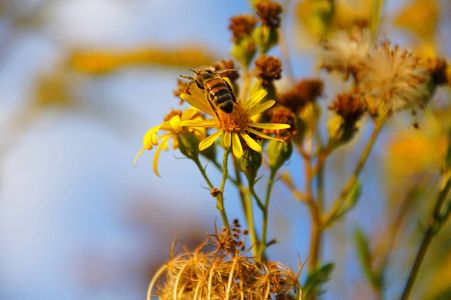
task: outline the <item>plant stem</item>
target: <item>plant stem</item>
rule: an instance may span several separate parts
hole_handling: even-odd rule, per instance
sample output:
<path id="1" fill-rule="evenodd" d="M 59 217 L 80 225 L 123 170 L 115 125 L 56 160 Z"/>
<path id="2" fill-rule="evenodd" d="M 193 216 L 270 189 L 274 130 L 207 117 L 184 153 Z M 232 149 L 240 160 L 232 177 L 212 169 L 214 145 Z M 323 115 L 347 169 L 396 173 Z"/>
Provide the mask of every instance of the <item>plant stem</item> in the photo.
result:
<path id="1" fill-rule="evenodd" d="M 269 214 L 269 206 L 272 188 L 274 183 L 275 175 L 276 177 L 276 172 L 271 171 L 270 177 L 268 182 L 266 196 L 263 213 L 262 228 L 262 238 L 259 252 L 263 255 L 267 245 L 267 233 Z"/>
<path id="2" fill-rule="evenodd" d="M 346 200 L 346 198 L 356 182 L 359 176 L 378 137 L 385 123 L 387 115 L 380 120 L 375 122 L 375 127 L 372 134 L 370 139 L 367 144 L 359 160 L 351 177 L 342 191 L 339 197 L 335 202 L 331 210 L 325 219 L 324 224 L 326 226 L 330 225 L 333 220 Z"/>
<path id="3" fill-rule="evenodd" d="M 230 233 L 230 228 L 227 216 L 224 207 L 223 190 L 225 183 L 226 182 L 222 182 L 224 183 L 221 183 L 222 189 L 219 194 L 215 197 L 217 201 L 217 207 L 220 212 L 225 227 Z M 198 158 L 195 159 L 193 159 L 193 160 L 207 183 L 210 189 L 213 191 L 214 187 Z M 224 172 L 226 177 L 225 179 L 227 179 L 227 166 L 225 166 L 224 169 L 223 174 L 223 178 L 224 176 Z M 224 181 L 224 177 L 223 180 Z"/>
<path id="4" fill-rule="evenodd" d="M 435 204 L 434 210 L 428 227 L 425 233 L 413 265 L 411 270 L 402 295 L 400 299 L 402 300 L 406 300 L 408 299 L 417 275 L 427 252 L 429 246 L 433 238 L 443 224 L 445 220 L 440 221 L 438 218 L 440 217 L 440 211 L 444 202 L 447 198 L 447 196 L 451 187 L 451 179 L 448 179 L 447 183 L 440 193 Z"/>

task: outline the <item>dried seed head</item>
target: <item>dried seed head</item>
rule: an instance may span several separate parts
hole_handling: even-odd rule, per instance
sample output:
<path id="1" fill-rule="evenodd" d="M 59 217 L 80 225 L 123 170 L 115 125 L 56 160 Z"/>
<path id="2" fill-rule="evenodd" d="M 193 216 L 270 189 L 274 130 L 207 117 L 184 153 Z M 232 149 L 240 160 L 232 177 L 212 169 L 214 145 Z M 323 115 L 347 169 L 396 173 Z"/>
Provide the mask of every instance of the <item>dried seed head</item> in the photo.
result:
<path id="1" fill-rule="evenodd" d="M 263 25 L 272 28 L 276 28 L 280 27 L 281 19 L 280 15 L 283 11 L 283 9 L 280 3 L 273 1 L 267 0 L 263 0 L 256 4 L 256 12 L 260 19 Z"/>
<path id="2" fill-rule="evenodd" d="M 318 79 L 306 79 L 302 80 L 296 85 L 287 93 L 283 94 L 279 96 L 278 102 L 289 109 L 296 114 L 302 111 L 307 103 L 316 101 L 317 98 L 322 95 L 324 87 L 324 83 Z"/>
<path id="3" fill-rule="evenodd" d="M 255 62 L 257 76 L 261 81 L 262 85 L 270 85 L 273 81 L 281 78 L 282 64 L 281 60 L 275 57 L 264 55 L 260 55 Z"/>
<path id="4" fill-rule="evenodd" d="M 230 24 L 228 28 L 232 31 L 233 36 L 232 40 L 234 43 L 238 43 L 242 38 L 251 36 L 252 33 L 258 21 L 258 19 L 254 16 L 250 14 L 242 14 L 244 15 L 240 15 L 230 18 Z"/>
<path id="5" fill-rule="evenodd" d="M 230 69 L 234 69 L 236 68 L 233 60 L 222 60 L 217 62 L 212 66 L 214 67 L 216 71 Z M 238 79 L 239 78 L 239 74 L 237 70 L 232 70 L 230 71 L 224 72 L 220 74 L 221 77 L 225 77 L 229 78 L 232 82 Z"/>
<path id="6" fill-rule="evenodd" d="M 449 79 L 447 75 L 447 73 L 448 65 L 446 60 L 442 58 L 432 58 L 427 60 L 426 65 L 427 68 L 431 75 L 432 81 L 435 85 L 445 85 L 449 83 Z"/>
<path id="7" fill-rule="evenodd" d="M 180 98 L 180 95 L 183 93 L 187 93 L 189 94 L 188 88 L 189 82 L 181 80 L 182 79 L 177 79 L 177 86 L 175 90 L 173 90 L 173 92 L 174 96 L 180 99 L 179 104 L 180 105 L 182 105 L 184 101 L 184 100 Z"/>
<path id="8" fill-rule="evenodd" d="M 180 118 L 182 115 L 182 110 L 176 110 L 172 109 L 164 118 L 164 121 L 168 121 L 172 119 L 173 117 L 178 115 Z"/>
<path id="9" fill-rule="evenodd" d="M 212 188 L 210 194 L 212 195 L 210 196 L 216 197 L 220 195 L 221 194 L 220 190 L 216 188 Z"/>
<path id="10" fill-rule="evenodd" d="M 367 108 L 366 104 L 362 98 L 362 96 L 358 91 L 354 91 L 350 93 L 339 94 L 333 104 L 328 108 L 334 111 L 339 115 L 349 124 L 355 124 L 363 115 Z"/>
<path id="11" fill-rule="evenodd" d="M 286 124 L 290 125 L 290 129 L 278 130 L 265 130 L 265 133 L 270 134 L 275 134 L 275 137 L 282 140 L 286 142 L 290 140 L 292 136 L 296 136 L 298 134 L 296 122 L 296 117 L 292 110 L 286 107 L 279 105 L 270 111 L 271 117 L 271 123 L 275 123 Z"/>

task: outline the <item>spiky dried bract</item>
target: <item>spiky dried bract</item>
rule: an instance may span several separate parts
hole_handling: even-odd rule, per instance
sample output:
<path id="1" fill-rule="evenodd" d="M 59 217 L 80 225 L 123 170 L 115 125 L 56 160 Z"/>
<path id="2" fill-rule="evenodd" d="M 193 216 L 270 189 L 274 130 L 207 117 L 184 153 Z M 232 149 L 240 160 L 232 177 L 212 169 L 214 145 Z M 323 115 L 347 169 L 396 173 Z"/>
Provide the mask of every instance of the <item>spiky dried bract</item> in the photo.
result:
<path id="1" fill-rule="evenodd" d="M 334 111 L 343 118 L 344 121 L 350 124 L 355 124 L 363 115 L 367 108 L 366 104 L 362 97 L 361 93 L 357 90 L 349 93 L 338 94 L 336 99 L 333 103 L 329 108 Z"/>
<path id="2" fill-rule="evenodd" d="M 212 66 L 214 67 L 216 71 L 223 70 L 231 70 L 221 73 L 220 74 L 221 77 L 227 77 L 230 81 L 234 82 L 235 81 L 239 78 L 239 74 L 236 68 L 235 64 L 233 60 L 222 60 L 217 62 Z"/>
<path id="3" fill-rule="evenodd" d="M 264 26 L 268 26 L 270 28 L 276 28 L 280 27 L 281 19 L 280 15 L 283 11 L 281 4 L 275 1 L 263 0 L 256 4 L 256 12 Z"/>
<path id="4" fill-rule="evenodd" d="M 317 98 L 322 95 L 324 88 L 324 84 L 322 80 L 316 79 L 306 79 L 302 80 L 288 91 L 288 92 L 280 95 L 278 101 L 282 105 L 292 110 L 296 114 L 300 112 L 304 108 L 307 103 L 316 101 Z"/>
<path id="5" fill-rule="evenodd" d="M 430 74 L 418 58 L 408 51 L 398 46 L 393 47 L 389 42 L 385 42 L 377 46 L 374 52 L 368 55 L 362 66 L 361 73 L 361 89 L 368 93 L 371 101 L 369 103 L 372 109 L 376 108 L 391 111 L 403 109 L 409 107 L 415 115 L 417 107 L 424 109 L 431 96 L 428 85 L 431 79 Z"/>
<path id="6" fill-rule="evenodd" d="M 330 71 L 338 71 L 344 74 L 346 80 L 351 74 L 355 77 L 361 65 L 374 46 L 370 31 L 366 29 L 355 28 L 352 32 L 339 31 L 336 35 L 329 40 L 324 42 L 319 53 L 320 66 Z"/>
<path id="7" fill-rule="evenodd" d="M 175 96 L 180 98 L 180 95 L 183 93 L 189 93 L 188 89 L 187 91 L 188 86 L 188 82 L 184 81 L 180 79 L 177 79 L 177 86 L 175 90 L 173 90 L 174 97 Z M 181 98 L 180 103 L 181 104 L 184 102 Z"/>
<path id="8" fill-rule="evenodd" d="M 256 75 L 261 81 L 262 85 L 270 85 L 273 81 L 281 78 L 282 67 L 282 63 L 280 59 L 272 56 L 261 55 L 255 60 L 256 71 Z"/>
<path id="9" fill-rule="evenodd" d="M 170 259 L 155 275 L 150 284 L 148 294 L 148 300 L 152 297 L 153 288 L 156 287 L 156 296 L 161 300 L 169 300 L 184 299 L 188 300 L 207 299 L 217 300 L 222 299 L 273 299 L 279 295 L 298 294 L 300 287 L 298 281 L 299 274 L 295 273 L 281 263 L 267 262 L 258 264 L 253 257 L 246 256 L 247 251 L 244 251 L 244 241 L 243 236 L 247 234 L 247 230 L 241 230 L 239 224 L 236 219 L 230 227 L 230 231 L 224 230 L 208 236 L 207 240 L 192 253 L 187 252 L 175 257 L 171 251 Z M 213 251 L 203 253 L 204 247 L 208 244 L 214 247 Z"/>
<path id="10" fill-rule="evenodd" d="M 254 16 L 250 14 L 242 14 L 244 15 L 240 15 L 230 18 L 230 24 L 228 28 L 232 31 L 233 36 L 232 40 L 234 43 L 238 43 L 242 38 L 251 36 L 252 33 L 258 21 L 258 19 Z"/>

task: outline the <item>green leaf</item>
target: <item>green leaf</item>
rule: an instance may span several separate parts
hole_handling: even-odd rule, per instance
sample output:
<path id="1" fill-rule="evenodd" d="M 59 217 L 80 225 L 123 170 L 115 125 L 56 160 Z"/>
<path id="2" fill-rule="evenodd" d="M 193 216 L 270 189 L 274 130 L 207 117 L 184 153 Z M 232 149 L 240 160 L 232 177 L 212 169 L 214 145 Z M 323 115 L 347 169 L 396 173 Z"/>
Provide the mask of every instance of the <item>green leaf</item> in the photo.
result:
<path id="1" fill-rule="evenodd" d="M 357 229 L 355 233 L 355 240 L 356 242 L 358 255 L 366 276 L 372 286 L 381 288 L 383 282 L 382 278 L 380 274 L 375 273 L 372 267 L 372 254 L 370 249 L 368 240 L 365 236 L 361 229 Z"/>
<path id="2" fill-rule="evenodd" d="M 331 275 L 334 268 L 334 263 L 330 263 L 322 266 L 316 269 L 309 274 L 307 279 L 302 289 L 303 299 L 308 299 L 312 297 L 322 295 L 325 291 L 322 286 L 329 280 Z"/>
<path id="3" fill-rule="evenodd" d="M 342 206 L 335 216 L 332 221 L 335 221 L 343 218 L 348 212 L 354 208 L 358 201 L 361 195 L 361 183 L 357 180 L 347 194 L 345 201 L 344 201 Z M 332 222 L 329 222 L 331 223 L 327 225 L 331 225 Z"/>

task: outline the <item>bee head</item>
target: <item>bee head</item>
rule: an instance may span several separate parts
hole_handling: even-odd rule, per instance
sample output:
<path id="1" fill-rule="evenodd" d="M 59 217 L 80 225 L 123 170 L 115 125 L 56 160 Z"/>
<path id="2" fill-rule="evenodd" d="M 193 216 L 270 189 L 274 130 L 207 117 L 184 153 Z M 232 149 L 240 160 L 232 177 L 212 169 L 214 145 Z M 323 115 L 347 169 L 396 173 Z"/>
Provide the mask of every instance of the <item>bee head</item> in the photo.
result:
<path id="1" fill-rule="evenodd" d="M 189 69 L 195 73 L 194 79 L 198 84 L 199 85 L 203 86 L 205 84 L 203 84 L 206 80 L 213 79 L 217 74 L 214 67 L 210 66 L 206 66 L 208 67 L 203 67 L 199 69 Z"/>

